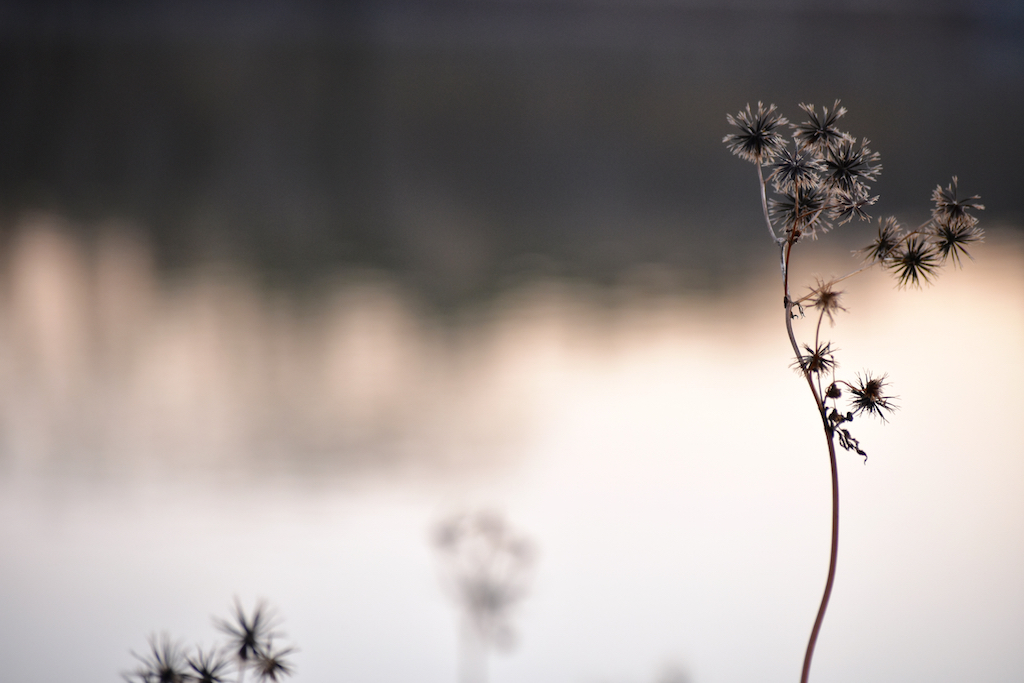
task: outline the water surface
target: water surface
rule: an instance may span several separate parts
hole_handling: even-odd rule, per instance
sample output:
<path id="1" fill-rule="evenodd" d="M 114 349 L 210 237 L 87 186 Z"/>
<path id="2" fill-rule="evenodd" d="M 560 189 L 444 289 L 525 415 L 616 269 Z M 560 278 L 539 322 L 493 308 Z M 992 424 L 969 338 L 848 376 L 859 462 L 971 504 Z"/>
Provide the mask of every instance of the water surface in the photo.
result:
<path id="1" fill-rule="evenodd" d="M 278 608 L 297 653 L 298 681 L 453 681 L 456 675 L 457 617 L 440 589 L 428 534 L 437 519 L 461 509 L 499 509 L 540 548 L 533 590 L 515 617 L 519 647 L 491 662 L 492 681 L 656 681 L 680 670 L 694 682 L 795 679 L 828 564 L 828 462 L 806 389 L 790 368 L 772 255 L 735 291 L 701 296 L 664 285 L 654 270 L 607 289 L 553 277 L 522 282 L 486 305 L 438 319 L 382 272 L 346 272 L 303 301 L 262 287 L 242 269 L 218 266 L 171 281 L 158 276 L 145 245 L 115 234 L 91 251 L 42 219 L 13 245 L 0 296 L 0 402 L 3 419 L 0 485 L 0 655 L 12 680 L 107 682 L 135 664 L 128 650 L 144 651 L 148 634 L 162 631 L 197 644 L 218 640 L 209 616 L 226 614 L 234 595 L 248 605 L 263 596 Z M 1024 246 L 1012 233 L 995 231 L 968 265 L 921 291 L 897 292 L 883 274 L 870 273 L 849 282 L 845 314 L 831 334 L 848 375 L 866 368 L 889 373 L 901 407 L 888 425 L 860 419 L 853 424 L 870 458 L 840 453 L 843 523 L 838 582 L 815 660 L 815 676 L 830 680 L 1015 681 L 1024 666 L 1024 461 L 1017 422 L 1024 405 Z M 846 271 L 850 254 L 819 242 L 797 266 L 799 281 Z"/>

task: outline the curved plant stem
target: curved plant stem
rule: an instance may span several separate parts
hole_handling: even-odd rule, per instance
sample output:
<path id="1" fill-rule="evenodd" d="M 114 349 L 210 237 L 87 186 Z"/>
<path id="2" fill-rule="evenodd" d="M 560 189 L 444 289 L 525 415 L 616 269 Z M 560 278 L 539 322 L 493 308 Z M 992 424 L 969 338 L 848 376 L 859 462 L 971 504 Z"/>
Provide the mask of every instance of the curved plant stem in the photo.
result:
<path id="1" fill-rule="evenodd" d="M 801 683 L 807 683 L 809 676 L 810 667 L 816 643 L 828 604 L 834 583 L 838 550 L 839 500 L 838 478 L 836 456 L 831 429 L 826 426 L 826 433 L 830 459 L 832 487 L 832 527 L 830 560 L 826 584 L 818 612 L 809 639 L 801 673 Z"/>
<path id="2" fill-rule="evenodd" d="M 832 492 L 832 524 L 829 568 L 824 592 L 808 643 L 801 674 L 801 683 L 807 683 L 814 650 L 831 594 L 835 578 L 838 549 L 839 511 L 839 493 L 837 465 L 833 430 L 828 418 L 822 395 L 816 386 L 811 373 L 802 358 L 792 325 L 794 302 L 789 298 L 788 277 L 784 277 L 785 323 L 790 342 L 813 397 L 825 433 L 830 460 Z M 790 257 L 793 239 L 789 238 L 783 249 L 784 274 L 788 275 Z M 821 321 L 819 317 L 819 329 Z"/>
<path id="3" fill-rule="evenodd" d="M 763 214 L 768 228 L 772 238 L 773 242 L 777 242 L 778 240 L 770 219 L 767 205 L 766 188 L 766 181 L 765 181 L 761 165 L 757 164 L 760 192 L 762 203 Z"/>
<path id="4" fill-rule="evenodd" d="M 768 209 L 766 191 L 766 181 L 764 177 L 761 165 L 757 164 L 763 215 L 774 244 L 779 244 L 780 240 L 776 234 L 772 224 Z M 783 254 L 780 259 L 780 266 L 784 279 L 787 273 L 786 256 Z"/>
<path id="5" fill-rule="evenodd" d="M 793 309 L 811 296 L 813 292 L 796 301 L 790 298 L 789 283 L 789 267 L 792 248 L 796 240 L 795 230 L 790 230 L 784 238 L 777 238 L 767 207 L 765 180 L 759 164 L 758 171 L 764 217 L 771 235 L 779 245 L 784 294 L 785 322 L 787 333 L 795 356 L 815 402 L 825 435 L 830 459 L 832 494 L 832 521 L 829 569 L 821 602 L 809 639 L 801 673 L 801 683 L 808 683 L 810 667 L 817 640 L 833 588 L 837 564 L 839 520 L 839 493 L 837 463 L 834 441 L 834 430 L 829 420 L 823 397 L 800 351 L 793 327 Z M 874 265 L 870 264 L 832 282 L 844 280 Z M 817 348 L 817 338 L 823 315 L 818 320 L 815 343 Z"/>
<path id="6" fill-rule="evenodd" d="M 879 264 L 877 260 L 872 262 L 845 275 L 833 279 L 813 289 L 802 297 L 793 302 L 798 305 L 810 299 L 827 287 L 831 287 L 854 276 L 866 271 Z"/>

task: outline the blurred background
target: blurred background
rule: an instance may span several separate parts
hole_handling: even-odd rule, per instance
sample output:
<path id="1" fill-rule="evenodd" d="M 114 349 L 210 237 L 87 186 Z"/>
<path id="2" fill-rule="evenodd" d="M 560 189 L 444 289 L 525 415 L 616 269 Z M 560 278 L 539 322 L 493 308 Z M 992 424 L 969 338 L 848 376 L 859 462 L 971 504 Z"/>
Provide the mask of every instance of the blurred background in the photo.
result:
<path id="1" fill-rule="evenodd" d="M 800 121 L 799 102 L 848 107 L 844 130 L 870 139 L 883 164 L 874 214 L 916 225 L 928 217 L 930 192 L 956 175 L 965 194 L 981 194 L 987 238 L 962 270 L 949 269 L 924 290 L 898 291 L 884 272 L 849 280 L 845 314 L 830 333 L 847 377 L 867 368 L 889 374 L 901 408 L 888 424 L 854 423 L 869 460 L 840 452 L 843 523 L 837 584 L 811 674 L 830 681 L 1019 681 L 1024 664 L 1024 456 L 1018 425 L 1024 406 L 1024 133 L 1012 116 L 1024 108 L 1024 5 L 1017 1 L 555 0 L 133 3 L 11 0 L 0 5 L 0 657 L 11 680 L 105 682 L 132 668 L 152 632 L 210 646 L 219 638 L 209 618 L 265 596 L 284 618 L 300 681 L 456 681 L 459 619 L 441 588 L 430 533 L 437 521 L 461 510 L 499 510 L 537 549 L 530 592 L 515 614 L 516 648 L 490 661 L 490 680 L 573 683 L 795 681 L 826 575 L 829 532 L 829 465 L 810 397 L 789 366 L 776 253 L 764 232 L 755 169 L 725 150 L 726 114 L 763 99 Z M 874 228 L 857 222 L 801 246 L 794 265 L 796 286 L 853 269 Z"/>

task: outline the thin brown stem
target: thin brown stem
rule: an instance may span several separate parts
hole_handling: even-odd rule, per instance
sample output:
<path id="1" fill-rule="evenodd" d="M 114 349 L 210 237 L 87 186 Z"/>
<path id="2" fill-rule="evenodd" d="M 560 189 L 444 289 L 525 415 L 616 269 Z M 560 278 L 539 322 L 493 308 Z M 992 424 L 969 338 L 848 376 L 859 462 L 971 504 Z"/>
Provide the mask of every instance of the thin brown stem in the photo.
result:
<path id="1" fill-rule="evenodd" d="M 825 314 L 825 310 L 823 308 L 820 314 L 817 323 L 815 333 L 815 348 L 819 347 L 820 331 L 821 325 Z"/>
<path id="2" fill-rule="evenodd" d="M 819 314 L 819 318 L 816 326 L 814 344 L 815 353 L 818 353 L 818 349 L 820 348 L 820 330 L 825 313 L 825 309 L 823 307 Z M 817 375 L 817 384 L 818 394 L 822 399 L 822 403 L 824 400 L 824 394 L 822 390 L 821 379 L 820 372 Z"/>
<path id="3" fill-rule="evenodd" d="M 790 339 L 799 356 L 799 349 L 792 331 L 792 308 L 797 303 L 790 300 L 789 289 L 789 279 L 788 281 L 790 256 L 794 240 L 791 235 L 783 247 L 783 277 L 784 301 L 786 308 L 786 314 L 787 326 L 790 331 Z"/>
<path id="4" fill-rule="evenodd" d="M 785 323 L 790 342 L 795 353 L 816 405 L 826 438 L 830 461 L 832 486 L 832 526 L 829 570 L 823 595 L 808 643 L 801 675 L 801 683 L 807 683 L 814 650 L 834 584 L 838 549 L 839 511 L 839 499 L 838 476 L 833 431 L 828 419 L 822 396 L 815 384 L 812 374 L 801 356 L 792 323 L 794 302 L 789 299 L 788 277 L 784 277 Z M 787 243 L 784 253 L 784 272 L 788 274 L 792 243 L 792 237 Z M 819 317 L 819 329 L 821 321 Z"/>
<path id="5" fill-rule="evenodd" d="M 757 164 L 760 192 L 762 203 L 763 215 L 772 238 L 773 242 L 777 242 L 777 237 L 770 219 L 767 205 L 766 188 L 766 181 L 764 178 L 762 168 L 760 163 Z"/>
<path id="6" fill-rule="evenodd" d="M 812 659 L 816 643 L 833 588 L 835 577 L 838 549 L 839 509 L 839 492 L 837 466 L 834 442 L 831 429 L 826 426 L 826 436 L 830 459 L 832 487 L 832 527 L 830 559 L 827 580 L 818 612 L 809 639 L 802 669 L 801 678 L 801 683 L 807 683 Z"/>
<path id="7" fill-rule="evenodd" d="M 769 213 L 767 204 L 766 187 L 767 182 L 763 175 L 762 167 L 758 163 L 758 173 L 760 194 L 762 203 L 763 216 L 774 244 L 781 244 L 774 229 Z M 787 269 L 786 266 L 786 258 L 780 248 L 780 266 L 784 279 L 786 276 Z"/>
<path id="8" fill-rule="evenodd" d="M 814 650 L 834 584 L 838 551 L 839 503 L 838 475 L 833 430 L 828 418 L 822 395 L 800 351 L 793 327 L 793 308 L 814 294 L 814 291 L 796 302 L 790 298 L 788 273 L 793 244 L 796 240 L 796 229 L 790 230 L 784 241 L 777 239 L 768 213 L 764 178 L 759 164 L 758 171 L 764 216 L 769 230 L 776 243 L 780 245 L 780 256 L 783 279 L 785 318 L 786 330 L 795 356 L 814 399 L 826 438 L 830 461 L 832 485 L 832 526 L 829 570 L 821 603 L 809 639 L 801 674 L 801 683 L 807 683 Z M 870 265 L 832 282 L 837 282 L 852 276 L 874 265 Z M 821 317 L 817 324 L 820 331 Z M 816 347 L 818 334 L 816 331 Z"/>
<path id="9" fill-rule="evenodd" d="M 874 261 L 841 277 L 835 278 L 813 289 L 803 296 L 792 303 L 799 305 L 811 298 L 820 292 L 852 277 L 868 270 L 879 264 L 879 261 Z"/>
<path id="10" fill-rule="evenodd" d="M 824 289 L 835 285 L 879 265 L 882 261 L 874 260 L 869 263 L 855 270 L 840 277 L 831 280 L 813 289 L 805 295 L 793 302 L 798 306 Z M 932 221 L 927 221 L 915 229 L 904 234 L 900 238 L 899 243 L 903 243 L 912 236 L 923 234 L 925 230 Z M 764 189 L 762 185 L 762 194 Z"/>

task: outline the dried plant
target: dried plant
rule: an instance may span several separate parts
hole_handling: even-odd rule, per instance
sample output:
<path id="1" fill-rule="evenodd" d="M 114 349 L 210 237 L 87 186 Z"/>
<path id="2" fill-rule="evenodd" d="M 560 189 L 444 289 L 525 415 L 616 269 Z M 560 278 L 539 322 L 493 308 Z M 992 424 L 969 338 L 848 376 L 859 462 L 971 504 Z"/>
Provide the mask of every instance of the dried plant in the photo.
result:
<path id="1" fill-rule="evenodd" d="M 229 646 L 235 658 L 238 671 L 238 683 L 242 681 L 248 666 L 253 665 L 258 673 L 262 671 L 261 666 L 269 651 L 274 636 L 279 634 L 275 631 L 274 618 L 263 601 L 258 603 L 249 618 L 236 598 L 234 606 L 234 614 L 232 620 L 215 619 L 215 626 L 229 637 Z M 270 680 L 277 681 L 276 674 Z M 268 676 L 262 676 L 265 680 Z"/>
<path id="2" fill-rule="evenodd" d="M 185 683 L 190 680 L 185 654 L 182 645 L 178 642 L 172 640 L 164 633 L 161 637 L 151 636 L 149 640 L 150 650 L 147 655 L 132 654 L 142 664 L 134 671 L 122 675 L 128 683 Z"/>
<path id="3" fill-rule="evenodd" d="M 510 623 L 511 609 L 524 598 L 534 557 L 534 549 L 530 542 L 513 531 L 500 516 L 485 511 L 474 514 L 460 514 L 447 519 L 435 528 L 433 541 L 440 560 L 444 587 L 461 612 L 464 626 L 461 656 L 462 677 L 467 682 L 483 683 L 486 677 L 485 656 L 487 647 L 509 648 L 514 638 Z M 475 665 L 471 662 L 473 654 L 477 655 Z"/>
<path id="4" fill-rule="evenodd" d="M 261 646 L 257 651 L 253 665 L 258 677 L 262 681 L 270 681 L 276 683 L 293 674 L 294 670 L 287 658 L 296 648 L 290 647 L 276 650 L 273 646 L 272 639 L 268 639 L 265 645 Z"/>
<path id="5" fill-rule="evenodd" d="M 216 648 L 205 652 L 202 648 L 197 648 L 196 654 L 187 656 L 187 662 L 192 671 L 190 677 L 198 683 L 228 683 L 226 675 L 230 667 L 230 661 L 220 649 Z"/>
<path id="6" fill-rule="evenodd" d="M 957 177 L 945 188 L 940 185 L 932 192 L 931 218 L 914 230 L 905 229 L 894 217 L 879 219 L 876 239 L 859 252 L 867 263 L 847 275 L 826 281 L 818 280 L 807 294 L 795 299 L 791 293 L 789 275 L 795 246 L 807 237 L 813 238 L 854 218 L 870 220 L 866 210 L 879 200 L 869 190 L 881 171 L 880 158 L 865 139 L 858 140 L 837 126 L 847 111 L 837 100 L 831 108 L 800 104 L 806 120 L 792 125 L 775 108 L 758 103 L 756 111 L 748 105 L 735 116 L 727 115 L 727 122 L 737 129 L 722 140 L 735 155 L 756 165 L 764 220 L 780 255 L 785 326 L 795 359 L 792 365 L 807 382 L 822 424 L 830 458 L 832 486 L 832 528 L 830 562 L 824 593 L 808 642 L 800 682 L 807 683 L 815 646 L 835 580 L 838 543 L 839 493 L 835 443 L 868 459 L 849 427 L 857 415 L 875 416 L 883 420 L 897 407 L 889 392 L 887 375 L 865 372 L 845 380 L 837 377 L 836 349 L 822 337 L 822 321 L 834 324 L 836 315 L 847 310 L 840 304 L 842 293 L 836 285 L 877 265 L 893 274 L 899 288 L 918 287 L 930 280 L 945 262 L 960 267 L 970 247 L 984 237 L 972 212 L 983 209 L 976 196 L 959 198 Z M 806 316 L 817 316 L 812 343 L 798 343 L 792 321 Z M 839 405 L 844 396 L 848 402 L 844 408 Z M 783 135 L 788 125 L 791 135 Z"/>
<path id="7" fill-rule="evenodd" d="M 214 619 L 215 626 L 229 637 L 228 649 L 217 647 L 207 650 L 198 647 L 193 652 L 166 636 L 150 638 L 150 652 L 147 656 L 132 655 L 142 663 L 136 670 L 122 675 L 128 683 L 229 683 L 228 674 L 234 669 L 235 677 L 233 683 L 242 683 L 249 668 L 253 669 L 259 681 L 277 683 L 294 673 L 294 667 L 286 658 L 296 650 L 292 647 L 274 649 L 273 638 L 280 635 L 275 629 L 275 620 L 264 603 L 259 601 L 249 617 L 236 599 L 232 619 Z"/>

